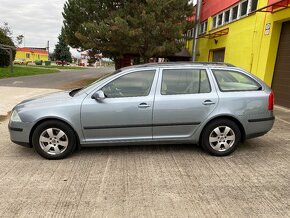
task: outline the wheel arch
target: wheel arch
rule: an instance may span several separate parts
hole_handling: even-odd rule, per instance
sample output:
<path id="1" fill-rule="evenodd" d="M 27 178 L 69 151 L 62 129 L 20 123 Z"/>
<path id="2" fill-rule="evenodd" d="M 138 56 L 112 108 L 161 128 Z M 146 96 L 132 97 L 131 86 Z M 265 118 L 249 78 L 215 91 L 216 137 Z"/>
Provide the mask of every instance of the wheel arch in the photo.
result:
<path id="1" fill-rule="evenodd" d="M 221 115 L 219 116 L 211 118 L 213 119 L 208 120 L 206 124 L 203 127 L 201 133 L 199 137 L 199 144 L 201 141 L 201 139 L 204 131 L 208 125 L 212 122 L 216 120 L 223 119 L 227 119 L 232 121 L 236 123 L 237 124 L 239 129 L 241 133 L 241 137 L 242 143 L 246 138 L 246 134 L 245 129 L 242 123 L 236 118 L 230 115 Z"/>
<path id="2" fill-rule="evenodd" d="M 40 120 L 37 121 L 32 128 L 29 135 L 29 142 L 31 147 L 33 147 L 32 142 L 32 136 L 34 132 L 37 127 L 38 126 L 43 123 L 49 121 L 58 121 L 66 124 L 67 125 L 74 131 L 77 144 L 77 148 L 80 148 L 80 140 L 79 136 L 77 132 L 70 123 L 65 120 L 61 119 L 62 118 L 51 117 L 49 118 L 44 118 Z"/>

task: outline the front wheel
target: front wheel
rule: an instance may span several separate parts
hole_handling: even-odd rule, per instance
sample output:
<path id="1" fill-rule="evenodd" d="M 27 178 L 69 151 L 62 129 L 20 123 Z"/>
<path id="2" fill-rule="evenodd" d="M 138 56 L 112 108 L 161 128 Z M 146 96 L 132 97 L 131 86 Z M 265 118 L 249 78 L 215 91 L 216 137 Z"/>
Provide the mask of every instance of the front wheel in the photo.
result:
<path id="1" fill-rule="evenodd" d="M 241 140 L 241 132 L 237 124 L 234 122 L 230 120 L 224 119 L 221 119 L 213 121 L 206 126 L 202 134 L 202 145 L 203 149 L 210 153 L 210 154 L 218 156 L 223 156 L 231 154 L 237 147 Z"/>
<path id="2" fill-rule="evenodd" d="M 74 132 L 71 127 L 64 123 L 59 121 L 49 121 L 42 123 L 38 126 L 37 126 L 32 136 L 32 143 L 34 147 L 38 154 L 47 159 L 62 159 L 66 157 L 73 152 L 76 145 L 76 141 Z"/>

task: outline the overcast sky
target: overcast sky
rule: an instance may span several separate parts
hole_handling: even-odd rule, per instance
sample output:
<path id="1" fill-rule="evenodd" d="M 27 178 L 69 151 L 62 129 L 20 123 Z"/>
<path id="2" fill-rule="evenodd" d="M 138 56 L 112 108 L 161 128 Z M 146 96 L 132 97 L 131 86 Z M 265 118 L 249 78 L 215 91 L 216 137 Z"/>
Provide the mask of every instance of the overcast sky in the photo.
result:
<path id="1" fill-rule="evenodd" d="M 25 46 L 32 47 L 46 47 L 48 39 L 50 42 L 50 52 L 53 52 L 54 47 L 58 40 L 57 38 L 60 33 L 63 22 L 62 12 L 63 10 L 63 6 L 66 0 L 46 0 L 48 1 L 40 0 L 0 0 L 0 25 L 2 26 L 4 22 L 8 22 L 9 25 L 13 33 L 13 38 L 15 39 L 17 35 L 23 34 L 24 36 Z"/>

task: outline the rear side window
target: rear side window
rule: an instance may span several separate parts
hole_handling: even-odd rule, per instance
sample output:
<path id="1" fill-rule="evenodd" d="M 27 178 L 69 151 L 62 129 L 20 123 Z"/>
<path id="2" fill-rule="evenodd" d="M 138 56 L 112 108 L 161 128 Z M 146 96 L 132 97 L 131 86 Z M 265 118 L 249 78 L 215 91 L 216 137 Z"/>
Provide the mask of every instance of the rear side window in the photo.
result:
<path id="1" fill-rule="evenodd" d="M 221 91 L 250 91 L 261 90 L 261 85 L 255 81 L 255 80 L 244 74 L 236 71 L 226 70 L 212 70 L 213 73 L 215 77 L 219 87 Z"/>
<path id="2" fill-rule="evenodd" d="M 162 73 L 161 94 L 164 95 L 190 94 L 204 93 L 208 93 L 211 92 L 210 84 L 207 75 L 206 70 L 202 69 L 165 69 Z"/>

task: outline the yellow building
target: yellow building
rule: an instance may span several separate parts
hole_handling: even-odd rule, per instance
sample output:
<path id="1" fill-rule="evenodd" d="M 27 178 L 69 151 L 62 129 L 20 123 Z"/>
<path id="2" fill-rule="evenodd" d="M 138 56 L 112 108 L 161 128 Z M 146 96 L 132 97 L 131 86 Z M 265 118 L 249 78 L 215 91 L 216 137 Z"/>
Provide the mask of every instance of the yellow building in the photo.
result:
<path id="1" fill-rule="evenodd" d="M 24 60 L 29 61 L 33 62 L 37 60 L 47 61 L 48 59 L 48 51 L 44 48 L 37 48 L 25 47 L 23 48 L 17 48 L 16 50 L 16 54 L 15 59 L 26 59 Z"/>
<path id="2" fill-rule="evenodd" d="M 276 101 L 279 105 L 290 107 L 290 68 L 290 0 L 202 0 L 200 31 L 197 41 L 197 61 L 223 61 L 245 69 L 265 81 L 274 90 Z M 192 40 L 188 40 L 186 46 L 191 54 L 192 52 Z"/>

